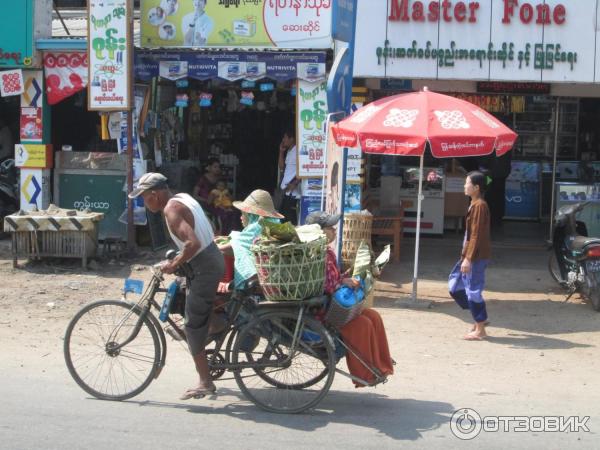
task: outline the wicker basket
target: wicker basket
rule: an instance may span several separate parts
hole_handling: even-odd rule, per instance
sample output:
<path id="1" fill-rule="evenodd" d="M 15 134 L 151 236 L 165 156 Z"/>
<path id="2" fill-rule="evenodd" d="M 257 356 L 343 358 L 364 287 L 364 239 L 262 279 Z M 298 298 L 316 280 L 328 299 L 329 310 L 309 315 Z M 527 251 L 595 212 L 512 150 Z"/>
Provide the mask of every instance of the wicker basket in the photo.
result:
<path id="1" fill-rule="evenodd" d="M 359 302 L 347 307 L 341 305 L 333 298 L 331 298 L 324 320 L 330 325 L 334 326 L 335 328 L 340 329 L 362 313 L 365 307 L 365 300 L 364 298 Z"/>
<path id="2" fill-rule="evenodd" d="M 371 235 L 373 220 L 373 216 L 369 214 L 345 214 L 344 218 L 342 248 L 342 260 L 344 271 L 353 265 L 357 250 L 363 240 L 364 241 L 371 245 Z"/>
<path id="3" fill-rule="evenodd" d="M 323 293 L 325 279 L 326 251 L 327 245 L 325 237 L 309 243 L 293 243 L 283 244 L 272 242 L 262 242 L 251 247 L 255 260 L 259 281 L 266 299 L 270 301 L 282 301 L 299 300 L 320 295 Z"/>

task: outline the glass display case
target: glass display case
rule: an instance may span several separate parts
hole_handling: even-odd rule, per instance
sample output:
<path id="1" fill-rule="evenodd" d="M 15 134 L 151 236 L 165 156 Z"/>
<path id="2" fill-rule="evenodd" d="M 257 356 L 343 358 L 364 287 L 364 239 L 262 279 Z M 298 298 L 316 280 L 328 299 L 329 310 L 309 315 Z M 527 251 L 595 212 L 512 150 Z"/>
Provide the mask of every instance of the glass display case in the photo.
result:
<path id="1" fill-rule="evenodd" d="M 555 116 L 556 98 L 532 96 L 526 98 L 525 112 L 514 115 L 514 129 L 519 135 L 515 148 L 517 155 L 525 157 L 538 156 L 552 157 L 554 152 Z M 562 158 L 575 158 L 578 144 L 579 108 L 579 99 L 561 99 L 559 109 L 558 140 L 557 157 Z"/>
<path id="2" fill-rule="evenodd" d="M 566 205 L 578 202 L 590 202 L 578 215 L 577 218 L 585 223 L 588 231 L 588 236 L 600 236 L 600 183 L 585 184 L 572 182 L 560 182 L 556 184 L 556 208 Z"/>

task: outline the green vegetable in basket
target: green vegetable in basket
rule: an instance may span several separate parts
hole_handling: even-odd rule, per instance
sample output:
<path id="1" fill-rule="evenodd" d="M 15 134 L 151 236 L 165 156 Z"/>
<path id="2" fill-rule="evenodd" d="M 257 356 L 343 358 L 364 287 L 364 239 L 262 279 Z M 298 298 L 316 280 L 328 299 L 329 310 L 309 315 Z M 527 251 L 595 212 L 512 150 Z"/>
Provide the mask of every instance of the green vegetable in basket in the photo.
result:
<path id="1" fill-rule="evenodd" d="M 294 226 L 289 222 L 282 223 L 278 223 L 268 222 L 261 219 L 262 231 L 263 236 L 269 240 L 274 239 L 283 242 L 300 242 Z"/>
<path id="2" fill-rule="evenodd" d="M 231 240 L 231 237 L 227 236 L 219 236 L 215 238 L 215 241 L 216 245 L 224 245 L 228 244 Z"/>

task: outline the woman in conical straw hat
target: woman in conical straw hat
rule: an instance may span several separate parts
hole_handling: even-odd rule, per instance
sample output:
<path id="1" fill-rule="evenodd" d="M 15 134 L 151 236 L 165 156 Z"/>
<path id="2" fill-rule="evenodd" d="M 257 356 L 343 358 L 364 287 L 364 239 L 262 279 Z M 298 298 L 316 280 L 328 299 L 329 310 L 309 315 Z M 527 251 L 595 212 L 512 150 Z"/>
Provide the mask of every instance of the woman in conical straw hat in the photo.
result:
<path id="1" fill-rule="evenodd" d="M 233 253 L 235 259 L 234 272 L 234 283 L 235 289 L 241 289 L 247 280 L 257 275 L 257 271 L 254 262 L 250 247 L 262 231 L 262 226 L 259 222 L 260 219 L 277 223 L 285 217 L 275 209 L 271 195 L 266 191 L 258 189 L 248 195 L 244 201 L 239 201 L 233 202 L 233 206 L 242 212 L 241 222 L 244 228 L 241 232 L 233 231 L 230 234 L 231 240 L 229 244 L 220 246 L 221 251 L 225 253 Z"/>

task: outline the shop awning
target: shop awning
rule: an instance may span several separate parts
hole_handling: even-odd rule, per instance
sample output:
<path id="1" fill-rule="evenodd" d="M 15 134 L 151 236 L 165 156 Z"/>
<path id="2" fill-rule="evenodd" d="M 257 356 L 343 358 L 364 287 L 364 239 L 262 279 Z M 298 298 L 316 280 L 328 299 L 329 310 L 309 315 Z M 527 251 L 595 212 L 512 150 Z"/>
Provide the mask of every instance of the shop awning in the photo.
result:
<path id="1" fill-rule="evenodd" d="M 279 81 L 285 81 L 298 78 L 305 79 L 312 81 L 324 80 L 326 75 L 325 70 L 326 52 L 257 52 L 239 51 L 217 52 L 152 52 L 136 50 L 134 60 L 135 78 L 146 82 L 159 75 L 169 79 L 189 78 L 201 80 L 220 78 L 231 81 L 243 79 L 256 80 L 263 78 L 268 78 Z"/>

